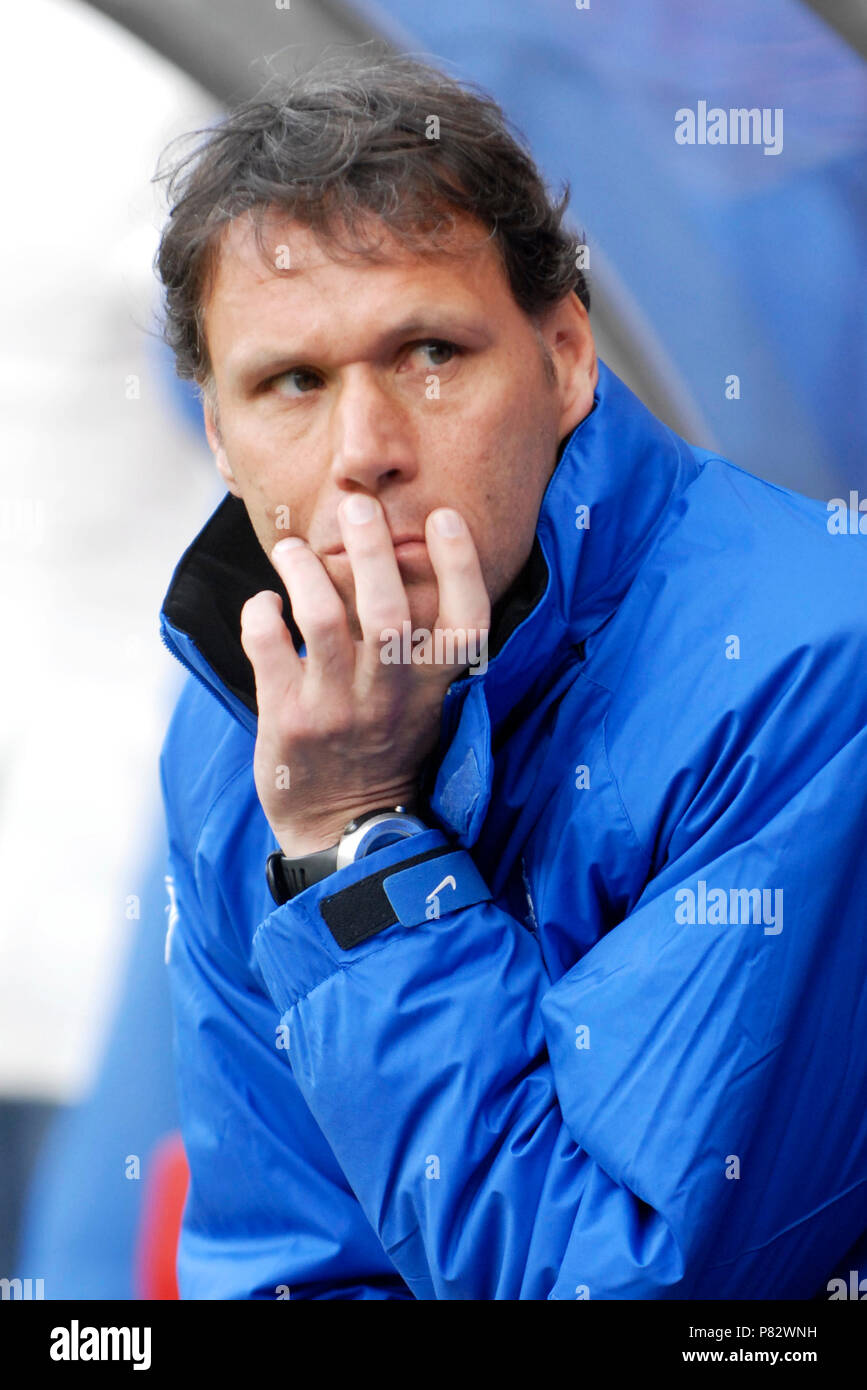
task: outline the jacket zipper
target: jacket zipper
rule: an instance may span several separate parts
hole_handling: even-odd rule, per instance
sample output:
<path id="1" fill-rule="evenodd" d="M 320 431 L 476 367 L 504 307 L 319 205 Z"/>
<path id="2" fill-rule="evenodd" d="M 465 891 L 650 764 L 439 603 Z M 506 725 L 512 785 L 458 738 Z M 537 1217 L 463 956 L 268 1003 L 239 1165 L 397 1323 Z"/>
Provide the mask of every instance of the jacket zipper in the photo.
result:
<path id="1" fill-rule="evenodd" d="M 202 687 L 206 689 L 241 726 L 246 732 L 250 732 L 238 717 L 235 711 L 228 702 L 212 684 L 206 680 L 180 652 L 167 636 L 164 627 L 160 626 L 160 636 L 163 644 L 169 652 L 198 682 Z"/>

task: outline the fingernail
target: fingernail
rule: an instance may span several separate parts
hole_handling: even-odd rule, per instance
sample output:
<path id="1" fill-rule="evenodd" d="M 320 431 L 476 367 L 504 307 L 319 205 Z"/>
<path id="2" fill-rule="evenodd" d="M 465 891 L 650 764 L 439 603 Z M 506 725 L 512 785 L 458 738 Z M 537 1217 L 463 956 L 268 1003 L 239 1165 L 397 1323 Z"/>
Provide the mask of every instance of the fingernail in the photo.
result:
<path id="1" fill-rule="evenodd" d="M 439 509 L 434 516 L 434 524 L 438 533 L 445 537 L 454 537 L 461 533 L 463 525 L 460 515 L 452 509 Z"/>
<path id="2" fill-rule="evenodd" d="M 286 553 L 291 549 L 305 544 L 303 538 L 291 536 L 279 541 L 272 549 L 272 556 L 281 556 Z"/>
<path id="3" fill-rule="evenodd" d="M 348 521 L 354 524 L 363 524 L 372 520 L 376 513 L 376 504 L 374 499 L 364 494 L 353 494 L 343 504 L 344 513 Z"/>

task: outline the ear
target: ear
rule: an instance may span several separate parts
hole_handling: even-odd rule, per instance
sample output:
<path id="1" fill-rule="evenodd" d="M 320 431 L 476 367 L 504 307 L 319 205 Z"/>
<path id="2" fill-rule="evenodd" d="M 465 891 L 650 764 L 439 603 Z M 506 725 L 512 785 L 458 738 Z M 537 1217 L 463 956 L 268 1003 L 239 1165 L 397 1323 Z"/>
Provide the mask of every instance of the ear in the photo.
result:
<path id="1" fill-rule="evenodd" d="M 228 489 L 236 498 L 241 498 L 241 491 L 227 458 L 213 401 L 206 397 L 203 401 L 204 426 L 207 440 L 215 459 L 216 466 Z"/>
<path id="2" fill-rule="evenodd" d="M 598 383 L 598 363 L 594 339 L 587 310 L 574 292 L 570 291 L 539 320 L 539 328 L 553 359 L 557 378 L 556 387 L 560 400 L 560 415 L 558 425 L 558 437 L 562 439 L 589 414 L 593 406 L 594 392 Z"/>

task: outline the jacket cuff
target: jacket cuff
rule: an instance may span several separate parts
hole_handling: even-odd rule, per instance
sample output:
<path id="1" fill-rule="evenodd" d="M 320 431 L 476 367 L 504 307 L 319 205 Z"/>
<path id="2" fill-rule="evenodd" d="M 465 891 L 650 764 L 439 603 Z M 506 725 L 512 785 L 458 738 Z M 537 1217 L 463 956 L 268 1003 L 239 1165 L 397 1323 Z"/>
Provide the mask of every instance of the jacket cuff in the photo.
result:
<path id="1" fill-rule="evenodd" d="M 492 897 L 470 854 L 449 842 L 440 830 L 431 829 L 392 844 L 334 872 L 278 907 L 258 926 L 252 946 L 267 989 L 282 1014 L 332 975 L 428 922 Z"/>

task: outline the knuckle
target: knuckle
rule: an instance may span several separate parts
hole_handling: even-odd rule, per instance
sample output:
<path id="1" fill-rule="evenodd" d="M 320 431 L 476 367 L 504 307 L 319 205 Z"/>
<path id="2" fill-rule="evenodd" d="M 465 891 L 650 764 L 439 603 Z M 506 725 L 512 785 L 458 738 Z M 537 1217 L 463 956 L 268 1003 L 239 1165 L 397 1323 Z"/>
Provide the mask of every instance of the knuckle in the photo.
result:
<path id="1" fill-rule="evenodd" d="M 355 723 L 351 706 L 341 703 L 330 710 L 327 721 L 327 726 L 330 737 L 339 738 L 346 738 L 355 730 Z"/>
<path id="2" fill-rule="evenodd" d="M 338 715 L 334 725 L 335 731 L 339 737 L 347 737 L 355 730 L 355 724 L 350 712 L 347 710 Z"/>
<path id="3" fill-rule="evenodd" d="M 302 626 L 309 639 L 322 641 L 336 636 L 342 632 L 345 620 L 345 612 L 340 602 L 333 603 L 325 599 L 319 599 L 310 605 L 309 611 L 305 611 Z"/>
<path id="4" fill-rule="evenodd" d="M 388 629 L 395 629 L 399 632 L 404 621 L 409 618 L 408 605 L 395 603 L 392 599 L 379 599 L 371 604 L 364 616 L 367 625 L 372 632 L 380 635 Z"/>

